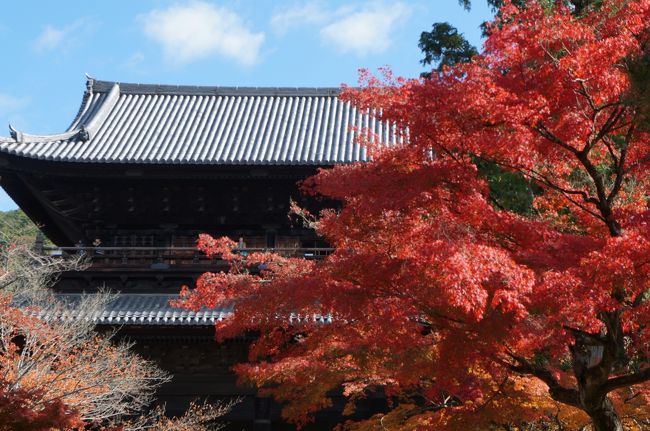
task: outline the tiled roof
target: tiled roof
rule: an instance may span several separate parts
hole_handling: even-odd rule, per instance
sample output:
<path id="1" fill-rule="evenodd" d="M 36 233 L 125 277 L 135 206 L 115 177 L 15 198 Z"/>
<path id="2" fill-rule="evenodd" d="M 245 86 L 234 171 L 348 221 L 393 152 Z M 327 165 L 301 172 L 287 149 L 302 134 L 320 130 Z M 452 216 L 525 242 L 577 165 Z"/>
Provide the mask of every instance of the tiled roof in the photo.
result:
<path id="1" fill-rule="evenodd" d="M 32 313 L 37 317 L 44 320 L 67 319 L 91 319 L 95 324 L 102 325 L 212 325 L 228 316 L 233 312 L 231 307 L 211 309 L 202 309 L 196 312 L 172 307 L 169 303 L 170 300 L 178 299 L 178 295 L 168 294 L 117 294 L 115 299 L 101 309 L 90 314 L 79 307 L 82 298 L 82 294 L 56 294 L 57 298 L 69 307 L 42 307 Z"/>
<path id="2" fill-rule="evenodd" d="M 46 321 L 55 320 L 71 320 L 89 319 L 97 325 L 145 325 L 168 326 L 210 326 L 232 315 L 235 307 L 229 306 L 211 309 L 203 308 L 198 311 L 194 311 L 172 307 L 169 302 L 180 297 L 174 294 L 116 294 L 114 299 L 102 308 L 91 312 L 83 309 L 80 305 L 85 294 L 73 293 L 60 293 L 55 295 L 60 303 L 49 306 L 37 306 L 33 308 L 28 307 L 33 303 L 26 301 L 14 300 L 15 306 L 27 309 L 34 316 Z M 303 315 L 292 313 L 289 317 L 289 322 L 296 324 L 308 322 L 323 323 L 332 323 L 332 316 L 319 314 Z"/>
<path id="3" fill-rule="evenodd" d="M 284 165 L 289 164 L 326 165 L 367 160 L 366 151 L 355 143 L 355 135 L 364 129 L 372 130 L 383 144 L 389 145 L 397 141 L 394 129 L 379 121 L 371 114 L 361 112 L 348 103 L 338 99 L 339 88 L 261 88 L 172 86 L 127 84 L 89 79 L 78 115 L 65 133 L 46 136 L 30 135 L 11 128 L 11 138 L 0 138 L 0 151 L 20 156 L 46 160 L 91 163 L 202 164 Z"/>

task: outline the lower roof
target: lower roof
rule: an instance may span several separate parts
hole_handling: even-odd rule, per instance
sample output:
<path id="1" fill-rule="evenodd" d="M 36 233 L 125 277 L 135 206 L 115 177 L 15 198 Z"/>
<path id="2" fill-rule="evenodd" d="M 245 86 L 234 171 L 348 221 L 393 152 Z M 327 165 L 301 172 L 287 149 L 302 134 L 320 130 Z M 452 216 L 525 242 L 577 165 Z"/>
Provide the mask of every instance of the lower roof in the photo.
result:
<path id="1" fill-rule="evenodd" d="M 194 311 L 173 307 L 169 302 L 180 298 L 175 294 L 167 294 L 147 293 L 139 294 L 119 293 L 103 307 L 90 312 L 80 307 L 84 298 L 93 294 L 67 293 L 58 293 L 54 296 L 60 301 L 58 305 L 29 308 L 25 302 L 18 302 L 16 306 L 25 307 L 34 316 L 45 321 L 62 320 L 88 320 L 97 325 L 142 326 L 210 326 L 231 316 L 235 309 L 232 305 L 213 308 L 204 308 Z M 332 316 L 316 314 L 304 316 L 293 313 L 287 319 L 294 324 L 309 322 L 321 324 L 327 324 L 332 322 Z M 65 303 L 64 307 L 58 306 Z"/>
<path id="2" fill-rule="evenodd" d="M 97 325 L 145 325 L 168 326 L 190 325 L 197 326 L 211 326 L 229 316 L 232 312 L 232 307 L 227 307 L 211 309 L 204 308 L 198 311 L 194 311 L 172 307 L 170 301 L 178 299 L 178 295 L 170 294 L 119 294 L 101 309 L 95 311 L 90 314 L 79 307 L 85 294 L 56 294 L 57 299 L 69 307 L 43 307 L 31 313 L 35 316 L 45 321 L 56 320 L 72 320 L 89 319 Z"/>

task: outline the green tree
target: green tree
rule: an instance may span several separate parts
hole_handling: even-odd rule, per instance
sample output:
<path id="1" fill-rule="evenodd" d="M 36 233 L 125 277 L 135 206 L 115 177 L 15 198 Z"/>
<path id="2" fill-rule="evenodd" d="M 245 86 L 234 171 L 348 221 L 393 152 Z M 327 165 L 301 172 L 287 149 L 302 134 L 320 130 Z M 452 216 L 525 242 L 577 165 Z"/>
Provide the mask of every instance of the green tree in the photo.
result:
<path id="1" fill-rule="evenodd" d="M 5 211 L 0 211 L 0 241 L 3 245 L 7 242 L 8 238 L 32 238 L 36 236 L 39 231 L 38 227 L 28 218 L 22 210 L 18 209 L 17 210 Z"/>
<path id="2" fill-rule="evenodd" d="M 444 66 L 452 66 L 459 63 L 470 62 L 471 58 L 478 54 L 477 50 L 457 29 L 447 22 L 434 23 L 430 32 L 422 32 L 420 38 L 418 46 L 422 50 L 424 57 L 420 63 L 426 66 L 436 63 L 438 72 L 442 70 Z M 430 77 L 430 72 L 424 72 L 423 77 Z"/>
<path id="3" fill-rule="evenodd" d="M 437 22 L 432 25 L 432 30 L 421 32 L 418 45 L 425 57 L 420 61 L 423 66 L 430 66 L 435 64 L 437 71 L 441 71 L 444 66 L 452 66 L 459 63 L 468 62 L 478 53 L 477 48 L 470 43 L 454 26 L 447 22 Z M 562 3 L 574 9 L 574 14 L 579 15 L 592 7 L 598 7 L 603 0 L 546 0 L 541 2 L 549 9 L 558 3 Z M 504 5 L 504 0 L 486 0 L 494 13 L 498 15 L 498 11 Z M 467 10 L 471 10 L 471 0 L 458 0 L 459 4 Z M 519 8 L 524 8 L 528 0 L 512 0 L 513 4 Z M 488 29 L 485 22 L 482 26 L 484 36 L 487 36 Z M 426 78 L 430 77 L 431 72 L 425 72 L 420 75 Z"/>

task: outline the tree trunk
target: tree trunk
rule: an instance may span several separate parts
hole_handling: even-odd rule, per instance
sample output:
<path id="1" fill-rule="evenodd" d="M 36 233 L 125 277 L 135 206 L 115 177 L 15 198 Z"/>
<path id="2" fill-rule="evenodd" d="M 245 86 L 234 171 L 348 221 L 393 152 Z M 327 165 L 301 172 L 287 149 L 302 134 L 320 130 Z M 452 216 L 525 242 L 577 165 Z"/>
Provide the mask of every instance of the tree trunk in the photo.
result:
<path id="1" fill-rule="evenodd" d="M 623 331 L 620 316 L 620 310 L 608 313 L 602 313 L 600 317 L 606 329 L 602 334 L 589 334 L 575 330 L 575 343 L 570 346 L 574 372 L 578 385 L 578 396 L 577 405 L 588 414 L 592 421 L 594 431 L 623 431 L 622 423 L 615 407 L 609 397 L 605 386 L 611 375 L 626 364 L 628 360 L 625 354 Z"/>
<path id="2" fill-rule="evenodd" d="M 608 397 L 604 397 L 601 406 L 588 412 L 593 424 L 593 431 L 623 431 L 622 423 L 611 401 Z"/>

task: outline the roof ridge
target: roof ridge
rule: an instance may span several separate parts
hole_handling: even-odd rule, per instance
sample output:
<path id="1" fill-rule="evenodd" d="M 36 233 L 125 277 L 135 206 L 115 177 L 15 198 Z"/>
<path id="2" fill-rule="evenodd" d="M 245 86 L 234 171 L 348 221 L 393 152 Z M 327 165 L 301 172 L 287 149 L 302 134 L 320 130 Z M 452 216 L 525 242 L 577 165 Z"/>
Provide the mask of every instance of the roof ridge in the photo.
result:
<path id="1" fill-rule="evenodd" d="M 105 81 L 92 79 L 92 92 L 108 92 L 115 84 L 119 84 L 122 94 L 151 94 L 174 95 L 219 96 L 326 96 L 337 97 L 341 92 L 341 87 L 243 87 L 176 85 L 125 83 L 114 81 Z"/>

